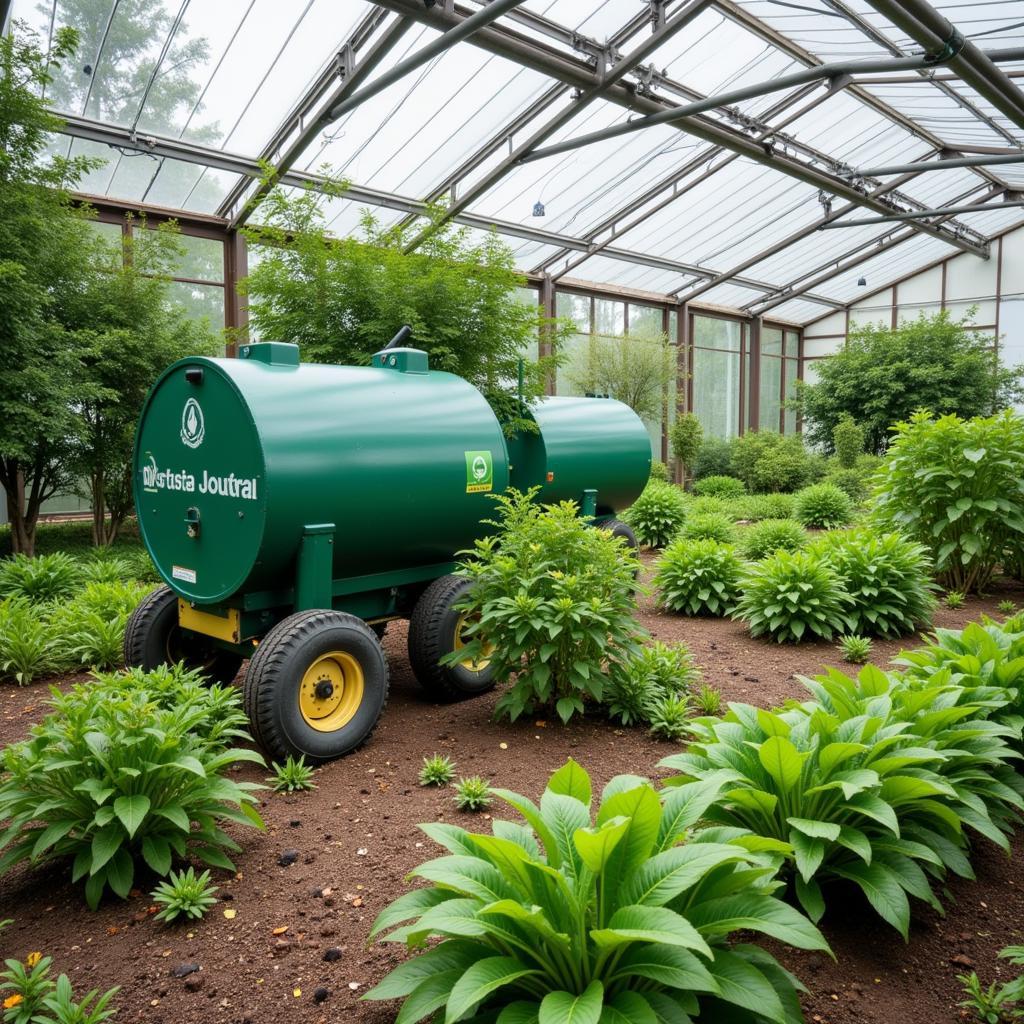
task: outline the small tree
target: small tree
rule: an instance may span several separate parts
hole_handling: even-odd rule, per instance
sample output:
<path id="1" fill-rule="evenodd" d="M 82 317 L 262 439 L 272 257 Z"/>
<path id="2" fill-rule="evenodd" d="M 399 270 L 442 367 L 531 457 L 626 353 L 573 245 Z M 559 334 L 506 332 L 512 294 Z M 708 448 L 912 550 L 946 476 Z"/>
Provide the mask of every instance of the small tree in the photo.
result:
<path id="1" fill-rule="evenodd" d="M 644 420 L 660 420 L 663 415 L 669 388 L 677 373 L 673 351 L 665 334 L 636 334 L 617 337 L 594 336 L 590 338 L 586 361 L 570 377 L 571 383 L 582 392 L 609 396 L 626 404 Z"/>
<path id="2" fill-rule="evenodd" d="M 1013 404 L 1024 392 L 1020 383 L 1024 368 L 1001 367 L 993 348 L 993 337 L 976 334 L 968 325 L 973 310 L 957 321 L 945 310 L 932 315 L 920 314 L 916 320 L 904 320 L 894 329 L 879 324 L 860 326 L 851 331 L 845 349 L 817 363 L 817 382 L 800 384 L 797 403 L 805 419 L 805 435 L 812 444 L 832 453 L 834 429 L 844 413 L 864 427 L 866 450 L 873 454 L 883 454 L 895 423 L 909 420 L 916 409 L 929 408 L 939 414 L 951 413 L 966 418 L 989 414 Z"/>
<path id="3" fill-rule="evenodd" d="M 849 414 L 843 414 L 833 428 L 833 446 L 839 466 L 844 469 L 855 469 L 858 458 L 864 454 L 864 430 Z"/>
<path id="4" fill-rule="evenodd" d="M 692 476 L 694 467 L 704 439 L 702 424 L 694 413 L 690 412 L 678 416 L 668 431 L 671 448 L 674 456 L 679 464 L 682 481 L 685 485 L 688 476 Z"/>
<path id="5" fill-rule="evenodd" d="M 298 342 L 306 359 L 335 363 L 365 363 L 406 323 L 413 329 L 410 343 L 429 352 L 432 368 L 459 374 L 481 389 L 510 434 L 517 429 L 535 429 L 518 408 L 519 361 L 543 328 L 556 344 L 566 326 L 542 317 L 539 308 L 524 306 L 514 292 L 525 283 L 515 269 L 511 250 L 492 232 L 477 240 L 465 229 L 449 223 L 439 227 L 414 251 L 405 251 L 423 223 L 387 228 L 367 210 L 361 216 L 362 238 L 328 238 L 327 202 L 345 195 L 345 183 L 331 182 L 323 194 L 305 191 L 295 195 L 274 187 L 257 210 L 262 226 L 247 229 L 249 240 L 260 248 L 261 260 L 242 285 L 249 298 L 249 317 L 260 336 Z M 554 369 L 554 359 L 524 360 L 524 395 L 527 401 L 543 394 L 547 375 Z"/>

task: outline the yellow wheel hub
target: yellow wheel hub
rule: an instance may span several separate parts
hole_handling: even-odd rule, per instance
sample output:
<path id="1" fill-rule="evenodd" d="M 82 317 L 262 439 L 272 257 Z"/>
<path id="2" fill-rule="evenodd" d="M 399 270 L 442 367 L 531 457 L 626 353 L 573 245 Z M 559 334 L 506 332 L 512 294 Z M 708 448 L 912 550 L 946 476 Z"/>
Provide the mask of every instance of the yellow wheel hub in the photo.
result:
<path id="1" fill-rule="evenodd" d="M 364 673 L 357 659 L 347 652 L 333 651 L 320 656 L 306 671 L 301 682 L 299 694 L 299 707 L 305 721 L 311 728 L 324 732 L 332 732 L 342 728 L 352 720 L 362 701 L 364 692 Z"/>
<path id="2" fill-rule="evenodd" d="M 483 652 L 484 657 L 478 660 L 469 656 L 458 663 L 466 671 L 477 673 L 485 671 L 490 663 L 490 656 L 494 651 L 494 644 L 485 644 Z M 476 620 L 464 611 L 456 621 L 453 650 L 458 651 L 465 647 L 469 641 L 465 635 L 468 627 Z"/>

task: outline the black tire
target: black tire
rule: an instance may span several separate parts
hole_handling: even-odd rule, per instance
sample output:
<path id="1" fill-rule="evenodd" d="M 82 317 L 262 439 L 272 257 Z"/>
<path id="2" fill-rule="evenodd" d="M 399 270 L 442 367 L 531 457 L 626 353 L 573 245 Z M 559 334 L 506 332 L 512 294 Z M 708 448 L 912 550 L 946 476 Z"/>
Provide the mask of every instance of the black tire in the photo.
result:
<path id="1" fill-rule="evenodd" d="M 623 537 L 626 541 L 628 546 L 635 550 L 639 550 L 639 545 L 635 533 L 629 525 L 617 519 L 613 518 L 598 524 L 598 528 L 608 531 L 615 537 Z"/>
<path id="2" fill-rule="evenodd" d="M 471 579 L 453 575 L 447 575 L 436 580 L 428 586 L 415 605 L 409 624 L 408 643 L 409 658 L 416 678 L 431 695 L 440 700 L 455 700 L 479 695 L 492 689 L 494 685 L 494 665 L 487 663 L 479 672 L 462 665 L 440 665 L 440 659 L 455 649 L 457 631 L 462 614 L 452 606 L 464 596 L 471 585 Z"/>
<path id="3" fill-rule="evenodd" d="M 231 683 L 237 675 L 243 660 L 241 656 L 206 642 L 194 634 L 185 634 L 178 625 L 178 595 L 165 584 L 149 593 L 139 604 L 129 618 L 126 629 L 123 648 L 125 663 L 128 668 L 138 667 L 147 672 L 160 666 L 183 662 L 187 668 L 199 670 L 213 682 L 223 684 Z"/>
<path id="4" fill-rule="evenodd" d="M 356 616 L 332 610 L 312 610 L 292 614 L 273 627 L 259 644 L 246 672 L 244 687 L 245 707 L 255 740 L 274 760 L 304 756 L 307 763 L 320 764 L 355 751 L 367 741 L 387 703 L 389 681 L 388 664 L 372 628 Z M 304 699 L 309 707 L 310 694 L 303 692 L 303 686 L 329 684 L 333 689 L 322 698 L 328 703 L 335 696 L 330 674 L 337 669 L 343 684 L 337 698 L 344 703 L 350 672 L 329 656 L 337 655 L 354 665 L 361 678 L 352 714 L 336 728 L 330 728 L 326 712 L 321 727 L 313 727 L 299 703 Z M 318 664 L 324 664 L 324 677 L 320 682 L 305 679 Z M 325 711 L 333 704 L 323 703 Z"/>

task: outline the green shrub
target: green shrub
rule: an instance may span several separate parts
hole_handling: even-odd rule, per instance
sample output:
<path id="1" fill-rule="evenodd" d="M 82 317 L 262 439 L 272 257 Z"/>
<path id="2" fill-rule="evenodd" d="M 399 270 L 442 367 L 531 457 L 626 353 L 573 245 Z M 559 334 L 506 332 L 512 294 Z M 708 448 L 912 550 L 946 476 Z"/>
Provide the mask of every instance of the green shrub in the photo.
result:
<path id="1" fill-rule="evenodd" d="M 743 564 L 732 546 L 709 540 L 692 540 L 682 539 L 676 541 L 667 548 L 657 563 L 653 583 L 657 590 L 657 603 L 668 610 L 691 615 L 707 614 L 721 616 L 729 614 L 740 595 L 740 581 L 743 571 Z"/>
<path id="2" fill-rule="evenodd" d="M 690 702 L 687 694 L 665 695 L 653 703 L 649 711 L 650 734 L 656 738 L 676 742 L 682 741 L 689 731 L 690 717 Z"/>
<path id="3" fill-rule="evenodd" d="M 694 705 L 704 716 L 716 716 L 720 713 L 722 702 L 722 696 L 721 691 L 704 683 L 693 696 Z"/>
<path id="4" fill-rule="evenodd" d="M 805 526 L 811 528 L 832 529 L 847 525 L 853 517 L 853 504 L 846 492 L 831 484 L 822 483 L 812 485 L 798 492 L 796 496 L 795 518 Z"/>
<path id="5" fill-rule="evenodd" d="M 444 786 L 453 780 L 456 764 L 446 755 L 435 754 L 431 756 L 423 758 L 423 763 L 418 777 L 420 786 Z"/>
<path id="6" fill-rule="evenodd" d="M 623 672 L 607 684 L 604 701 L 610 716 L 628 725 L 649 721 L 651 707 L 665 697 L 686 694 L 701 676 L 687 646 L 681 642 L 670 646 L 656 640 L 652 645 L 643 647 L 625 663 Z"/>
<path id="7" fill-rule="evenodd" d="M 133 553 L 127 557 L 130 567 L 131 578 L 146 583 L 161 583 L 161 578 L 147 551 L 142 550 Z"/>
<path id="8" fill-rule="evenodd" d="M 18 555 L 0 561 L 0 598 L 21 596 L 34 603 L 44 603 L 56 601 L 69 597 L 80 584 L 80 568 L 74 559 L 62 552 L 34 557 Z"/>
<path id="9" fill-rule="evenodd" d="M 848 496 L 853 503 L 859 505 L 865 502 L 870 494 L 870 485 L 868 479 L 857 469 L 851 469 L 831 468 L 823 479 L 823 483 L 840 489 Z"/>
<path id="10" fill-rule="evenodd" d="M 687 502 L 686 509 L 687 517 L 712 515 L 725 517 L 731 520 L 735 518 L 737 502 L 717 497 L 706 496 L 692 498 Z"/>
<path id="11" fill-rule="evenodd" d="M 490 787 L 486 780 L 479 776 L 461 778 L 455 785 L 455 793 L 453 800 L 458 810 L 474 812 L 488 808 L 491 802 L 491 792 Z"/>
<path id="12" fill-rule="evenodd" d="M 742 535 L 739 546 L 743 556 L 749 560 L 759 560 L 772 554 L 779 549 L 793 551 L 802 549 L 806 545 L 807 536 L 802 527 L 792 519 L 765 519 L 749 527 Z"/>
<path id="13" fill-rule="evenodd" d="M 795 496 L 791 494 L 771 493 L 759 495 L 752 495 L 744 500 L 744 518 L 756 521 L 767 519 L 793 519 L 795 512 Z"/>
<path id="14" fill-rule="evenodd" d="M 57 644 L 40 607 L 32 605 L 25 596 L 6 598 L 0 602 L 0 679 L 11 679 L 21 685 L 27 685 L 36 678 L 56 671 L 59 663 Z"/>
<path id="15" fill-rule="evenodd" d="M 686 413 L 678 416 L 668 429 L 668 437 L 673 455 L 681 465 L 685 474 L 692 476 L 703 441 L 703 427 L 694 413 Z"/>
<path id="16" fill-rule="evenodd" d="M 720 543 L 731 543 L 736 539 L 732 521 L 726 515 L 715 513 L 705 513 L 703 514 L 693 514 L 688 517 L 679 533 L 680 538 L 695 540 L 714 540 Z"/>
<path id="17" fill-rule="evenodd" d="M 876 517 L 928 547 L 943 586 L 968 594 L 985 589 L 1006 551 L 1024 542 L 1024 419 L 1008 411 L 997 416 L 967 420 L 951 415 L 934 420 L 922 412 L 912 417 L 909 423 L 897 423 L 895 436 L 876 482 L 875 509 Z"/>
<path id="18" fill-rule="evenodd" d="M 72 881 L 85 880 L 85 900 L 95 909 L 106 887 L 127 898 L 140 857 L 158 876 L 167 876 L 174 856 L 193 855 L 213 866 L 233 868 L 227 852 L 239 848 L 218 826 L 224 819 L 262 826 L 251 791 L 261 786 L 227 779 L 224 772 L 237 761 L 263 762 L 257 753 L 243 749 L 218 750 L 202 739 L 210 706 L 199 691 L 177 701 L 174 709 L 161 709 L 144 688 L 124 689 L 97 683 L 75 687 L 65 695 L 55 690 L 49 703 L 54 710 L 32 728 L 30 738 L 3 751 L 4 780 L 0 783 L 0 817 L 11 825 L 0 837 L 0 873 L 24 862 L 72 861 Z"/>
<path id="19" fill-rule="evenodd" d="M 197 876 L 191 865 L 185 872 L 170 872 L 167 880 L 159 884 L 150 895 L 155 903 L 161 905 L 162 909 L 155 915 L 155 919 L 169 923 L 180 917 L 196 920 L 201 919 L 210 907 L 217 903 L 216 896 L 217 886 L 210 884 L 210 873 L 207 869 Z"/>
<path id="20" fill-rule="evenodd" d="M 136 583 L 110 582 L 90 582 L 70 600 L 54 610 L 49 626 L 53 636 L 58 659 L 63 667 L 70 669 L 90 668 L 103 670 L 120 666 L 123 661 L 123 641 L 128 618 L 148 589 Z"/>
<path id="21" fill-rule="evenodd" d="M 272 787 L 275 792 L 292 793 L 311 790 L 317 788 L 313 781 L 314 769 L 305 763 L 304 755 L 297 760 L 290 754 L 283 763 L 272 762 L 271 767 L 273 774 L 267 781 L 272 783 Z"/>
<path id="22" fill-rule="evenodd" d="M 134 578 L 133 572 L 135 565 L 134 561 L 129 558 L 108 554 L 99 557 L 95 557 L 82 561 L 79 565 L 79 582 L 83 585 L 91 583 L 115 584 L 131 582 Z M 106 552 L 110 549 L 97 549 Z"/>
<path id="23" fill-rule="evenodd" d="M 852 632 L 873 636 L 899 636 L 912 631 L 920 624 L 929 622 L 935 602 L 930 560 L 924 547 L 895 533 L 881 533 L 865 528 L 827 534 L 817 539 L 811 548 L 814 553 L 831 564 L 852 601 L 847 613 Z"/>
<path id="24" fill-rule="evenodd" d="M 811 471 L 810 458 L 801 438 L 795 435 L 784 436 L 770 431 L 752 431 L 735 438 L 731 441 L 731 458 L 732 470 L 746 485 L 749 490 L 755 492 L 788 492 L 795 491 L 809 482 Z"/>
<path id="25" fill-rule="evenodd" d="M 672 539 L 681 527 L 685 517 L 686 507 L 682 491 L 674 485 L 652 480 L 630 508 L 622 514 L 622 519 L 632 527 L 640 545 L 656 548 L 662 547 Z"/>
<path id="26" fill-rule="evenodd" d="M 703 477 L 694 484 L 693 491 L 696 495 L 723 498 L 734 498 L 743 496 L 746 492 L 746 488 L 743 482 L 732 476 L 717 475 Z"/>
<path id="27" fill-rule="evenodd" d="M 496 498 L 499 514 L 496 533 L 477 541 L 470 558 L 463 563 L 463 571 L 474 583 L 461 607 L 473 615 L 466 645 L 451 656 L 452 660 L 488 657 L 498 682 L 514 681 L 497 702 L 495 713 L 515 719 L 540 707 L 553 707 L 564 722 L 584 708 L 584 698 L 601 702 L 605 677 L 621 671 L 622 662 L 636 651 L 644 632 L 635 619 L 636 557 L 622 539 L 588 526 L 571 501 L 541 508 L 531 500 L 533 495 L 513 491 Z"/>
<path id="28" fill-rule="evenodd" d="M 947 591 L 943 599 L 945 606 L 951 610 L 956 610 L 960 608 L 964 605 L 966 597 L 962 591 L 951 590 Z"/>
<path id="29" fill-rule="evenodd" d="M 855 422 L 851 416 L 844 414 L 837 421 L 832 429 L 833 448 L 839 468 L 846 470 L 850 470 L 856 467 L 858 459 L 864 454 L 865 446 L 865 430 Z"/>
<path id="30" fill-rule="evenodd" d="M 835 633 L 850 629 L 848 612 L 852 602 L 835 571 L 829 563 L 805 551 L 792 552 L 780 550 L 772 555 L 750 566 L 740 581 L 742 595 L 733 612 L 733 617 L 745 620 L 753 637 L 767 635 L 780 642 L 819 638 L 829 641 Z"/>
<path id="31" fill-rule="evenodd" d="M 812 919 L 820 919 L 825 909 L 825 885 L 836 878 L 858 885 L 875 911 L 906 938 L 910 914 L 909 895 L 939 906 L 931 885 L 948 871 L 970 876 L 962 821 L 1005 843 L 1001 820 L 1020 802 L 1019 787 L 992 799 L 987 773 L 1009 770 L 1010 749 L 979 722 L 980 705 L 949 706 L 959 697 L 957 687 L 939 686 L 923 693 L 868 665 L 855 681 L 835 671 L 806 683 L 814 699 L 776 713 L 735 703 L 723 720 L 700 719 L 691 724 L 696 740 L 685 753 L 665 759 L 661 765 L 682 771 L 681 786 L 717 784 L 727 772 L 729 790 L 704 812 L 709 821 L 749 830 L 764 840 L 778 842 L 785 859 L 783 875 Z M 959 748 L 965 742 L 976 754 Z"/>
<path id="32" fill-rule="evenodd" d="M 705 437 L 698 450 L 692 469 L 692 474 L 695 481 L 708 476 L 737 475 L 732 469 L 732 454 L 729 441 L 715 437 Z"/>
<path id="33" fill-rule="evenodd" d="M 670 479 L 668 469 L 665 463 L 658 460 L 652 460 L 650 470 L 650 479 L 666 482 Z"/>
<path id="34" fill-rule="evenodd" d="M 827 949 L 823 938 L 800 913 L 773 896 L 772 869 L 733 832 L 714 829 L 691 832 L 721 785 L 707 785 L 695 795 L 656 791 L 648 781 L 632 776 L 615 777 L 605 788 L 595 815 L 589 776 L 572 760 L 552 776 L 539 804 L 502 789 L 493 792 L 525 817 L 526 823 L 495 820 L 492 835 L 476 834 L 439 822 L 420 827 L 451 854 L 423 864 L 411 873 L 429 882 L 428 887 L 407 892 L 379 915 L 370 934 L 424 950 L 398 967 L 364 997 L 373 1000 L 405 999 L 398 1020 L 411 1022 L 435 1011 L 446 1020 L 500 1018 L 504 1021 L 648 1022 L 698 1019 L 783 1024 L 801 1019 L 795 980 L 765 951 L 748 942 L 732 944 L 729 937 L 739 928 L 763 933 L 796 948 Z M 433 935 L 442 941 L 423 949 Z"/>
<path id="35" fill-rule="evenodd" d="M 838 646 L 846 662 L 861 664 L 867 661 L 873 649 L 873 643 L 869 637 L 853 634 L 839 636 Z"/>

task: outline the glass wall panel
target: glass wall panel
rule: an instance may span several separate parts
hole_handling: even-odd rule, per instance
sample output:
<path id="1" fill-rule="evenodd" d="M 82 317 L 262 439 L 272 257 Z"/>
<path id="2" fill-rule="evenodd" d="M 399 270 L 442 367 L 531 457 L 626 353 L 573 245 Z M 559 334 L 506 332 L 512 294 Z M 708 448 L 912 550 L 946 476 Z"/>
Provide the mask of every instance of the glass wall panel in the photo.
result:
<path id="1" fill-rule="evenodd" d="M 693 355 L 693 411 L 700 420 L 706 435 L 727 438 L 735 436 L 738 431 L 740 407 L 740 352 L 729 352 L 695 347 Z"/>
<path id="2" fill-rule="evenodd" d="M 739 352 L 741 347 L 741 324 L 737 321 L 701 316 L 695 316 L 693 320 L 693 345 Z"/>
<path id="3" fill-rule="evenodd" d="M 556 295 L 556 312 L 557 316 L 566 318 L 571 320 L 582 333 L 589 333 L 591 329 L 591 301 L 589 297 L 558 291 Z"/>
<path id="4" fill-rule="evenodd" d="M 170 284 L 169 293 L 171 301 L 181 305 L 189 317 L 196 320 L 206 318 L 214 331 L 222 330 L 225 326 L 224 289 L 219 286 L 204 285 L 175 281 Z"/>
<path id="5" fill-rule="evenodd" d="M 775 432 L 779 432 L 780 424 L 782 376 L 783 370 L 783 359 L 763 355 L 760 368 L 759 407 L 759 429 Z"/>
<path id="6" fill-rule="evenodd" d="M 762 327 L 761 334 L 761 350 L 762 354 L 781 356 L 783 353 L 783 333 L 780 329 L 767 327 Z"/>
<path id="7" fill-rule="evenodd" d="M 785 355 L 789 358 L 799 358 L 799 333 L 791 331 L 785 331 Z"/>
<path id="8" fill-rule="evenodd" d="M 224 282 L 224 260 L 223 243 L 218 240 L 180 234 L 175 239 L 184 251 L 173 272 L 175 277 L 190 278 L 213 282 Z"/>
<path id="9" fill-rule="evenodd" d="M 617 301 L 597 298 L 594 304 L 594 333 L 601 335 L 620 336 L 625 333 L 625 303 Z"/>
<path id="10" fill-rule="evenodd" d="M 799 370 L 799 360 L 786 358 L 785 363 L 785 395 L 787 399 L 795 397 L 796 392 L 795 383 L 798 378 Z M 797 428 L 797 419 L 795 410 L 786 408 L 784 418 L 784 430 L 785 434 L 795 433 Z"/>
<path id="11" fill-rule="evenodd" d="M 91 220 L 87 222 L 91 230 L 105 240 L 109 242 L 122 237 L 122 229 L 120 224 L 97 221 Z"/>
<path id="12" fill-rule="evenodd" d="M 537 290 L 530 288 L 516 288 L 513 295 L 519 303 L 529 307 L 533 311 L 537 311 L 539 307 L 539 298 Z M 539 346 L 538 331 L 534 331 L 534 337 L 521 349 L 523 357 L 529 360 L 536 361 L 539 356 Z"/>
<path id="13" fill-rule="evenodd" d="M 561 348 L 562 352 L 565 356 L 565 360 L 558 368 L 556 376 L 556 387 L 555 391 L 557 395 L 581 395 L 581 389 L 575 384 L 575 379 L 581 375 L 585 369 L 587 360 L 589 358 L 590 336 L 586 334 L 576 334 L 570 336 L 562 341 Z"/>
<path id="14" fill-rule="evenodd" d="M 630 334 L 642 334 L 646 336 L 651 336 L 661 334 L 663 330 L 663 311 L 657 307 L 646 306 L 629 303 L 628 329 Z"/>

